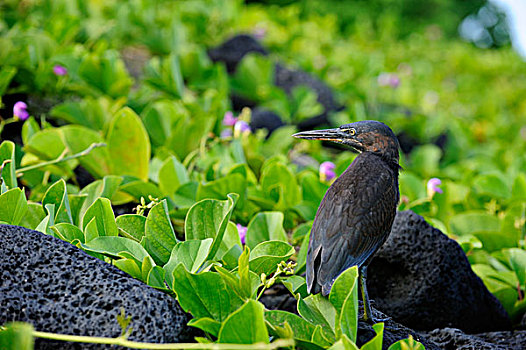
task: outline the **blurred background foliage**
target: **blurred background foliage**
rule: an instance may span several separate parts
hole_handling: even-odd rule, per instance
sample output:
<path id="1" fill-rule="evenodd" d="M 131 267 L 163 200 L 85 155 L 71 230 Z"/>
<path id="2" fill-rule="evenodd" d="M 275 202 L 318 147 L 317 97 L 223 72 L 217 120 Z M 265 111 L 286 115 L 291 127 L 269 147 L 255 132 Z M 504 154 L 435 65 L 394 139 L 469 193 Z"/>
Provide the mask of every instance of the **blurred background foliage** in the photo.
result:
<path id="1" fill-rule="evenodd" d="M 93 142 L 111 140 L 119 109 L 127 105 L 142 120 L 150 144 L 127 150 L 149 167 L 133 173 L 119 170 L 117 156 L 98 150 L 93 159 L 71 162 L 25 173 L 21 181 L 33 201 L 40 201 L 48 187 L 60 178 L 65 178 L 72 194 L 83 190 L 74 170 L 80 163 L 95 181 L 110 175 L 127 176 L 112 200 L 114 205 L 135 201 L 148 194 L 169 199 L 170 214 L 178 230 L 182 230 L 181 221 L 190 206 L 202 198 L 224 199 L 230 191 L 242 195 L 232 217 L 246 225 L 260 210 L 284 211 L 286 230 L 305 233 L 302 225 L 311 220 L 328 184 L 319 179 L 317 165 L 326 160 L 333 160 L 340 174 L 354 157 L 348 153 L 290 139 L 295 127 L 280 128 L 267 140 L 264 130 L 228 140 L 217 137 L 227 128 L 221 122 L 225 113 L 233 108 L 230 99 L 232 92 L 241 89 L 254 101 L 273 110 L 284 120 L 295 124 L 298 118 L 308 118 L 310 108 L 319 108 L 305 90 L 289 97 L 272 84 L 273 64 L 279 62 L 314 75 L 330 85 L 344 110 L 329 114 L 331 126 L 371 118 L 387 123 L 398 135 L 402 146 L 401 209 L 412 209 L 461 244 L 477 272 L 517 321 L 525 311 L 526 157 L 526 63 L 511 49 L 504 15 L 487 1 L 432 0 L 316 1 L 221 1 L 209 0 L 163 1 L 4 0 L 0 5 L 0 88 L 2 120 L 10 119 L 15 101 L 24 100 L 32 117 L 24 123 L 5 125 L 2 138 L 17 141 L 16 164 L 24 166 L 56 158 L 65 150 L 79 151 L 86 147 L 73 147 L 74 132 L 91 136 Z M 223 64 L 211 62 L 206 51 L 239 33 L 256 35 L 271 55 L 245 57 L 236 76 L 229 76 Z M 443 193 L 428 191 L 425 184 L 433 177 L 441 178 Z M 67 67 L 67 76 L 52 74 L 55 64 Z M 183 180 L 177 176 L 181 163 L 188 171 Z M 307 153 L 309 160 L 300 167 L 297 160 Z M 385 76 L 396 78 L 396 83 L 382 83 Z M 61 129 L 70 123 L 86 129 Z M 179 186 L 169 186 L 176 178 Z"/>

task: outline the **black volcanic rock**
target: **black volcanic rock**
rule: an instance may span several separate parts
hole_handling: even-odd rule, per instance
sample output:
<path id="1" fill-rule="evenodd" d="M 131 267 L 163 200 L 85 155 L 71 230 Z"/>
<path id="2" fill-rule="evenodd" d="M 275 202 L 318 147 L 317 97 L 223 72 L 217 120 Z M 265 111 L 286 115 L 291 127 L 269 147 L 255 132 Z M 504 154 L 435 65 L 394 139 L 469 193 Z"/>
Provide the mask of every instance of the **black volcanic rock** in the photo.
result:
<path id="1" fill-rule="evenodd" d="M 328 115 L 331 112 L 342 110 L 343 108 L 335 102 L 334 94 L 331 88 L 320 79 L 304 71 L 289 68 L 277 62 L 274 71 L 274 84 L 278 87 L 282 89 L 290 96 L 294 88 L 301 86 L 305 86 L 313 90 L 317 95 L 317 101 L 324 107 L 324 111 L 319 115 L 302 121 L 297 125 L 300 130 L 311 129 L 320 125 L 329 124 Z M 238 65 L 246 54 L 253 52 L 268 55 L 267 51 L 254 37 L 243 34 L 232 37 L 222 44 L 209 50 L 208 54 L 213 62 L 224 62 L 229 74 L 234 73 Z M 234 109 L 239 110 L 246 106 L 253 108 L 256 107 L 256 103 L 244 97 L 234 95 L 232 98 Z"/>
<path id="2" fill-rule="evenodd" d="M 341 107 L 336 104 L 332 89 L 321 80 L 306 72 L 299 70 L 290 69 L 278 63 L 275 66 L 275 72 L 274 81 L 275 85 L 281 88 L 289 95 L 291 95 L 294 88 L 301 86 L 305 86 L 313 90 L 317 95 L 317 100 L 324 108 L 324 112 L 321 114 L 303 121 L 298 124 L 298 128 L 301 130 L 311 129 L 317 126 L 330 123 L 327 118 L 330 112 L 341 110 Z"/>
<path id="3" fill-rule="evenodd" d="M 398 322 L 417 330 L 430 330 L 448 327 L 458 328 L 469 333 L 475 333 L 510 329 L 511 325 L 508 316 L 500 302 L 487 290 L 480 278 L 475 275 L 462 249 L 457 243 L 429 224 L 420 216 L 410 211 L 398 212 L 390 236 L 375 256 L 368 268 L 368 288 L 371 298 L 375 300 L 377 308 L 392 317 Z"/>
<path id="4" fill-rule="evenodd" d="M 382 350 L 386 350 L 394 343 L 403 339 L 407 339 L 410 334 L 414 339 L 420 342 L 425 346 L 426 350 L 438 350 L 442 349 L 424 334 L 410 329 L 390 319 L 385 322 Z M 266 291 L 260 300 L 268 310 L 282 310 L 298 314 L 296 305 L 297 301 L 282 284 L 276 285 Z M 356 344 L 360 347 L 372 339 L 376 334 L 371 325 L 363 321 L 359 320 L 358 327 Z M 373 316 L 379 319 L 385 319 L 389 317 L 373 307 L 372 308 Z M 359 314 L 363 315 L 363 309 L 361 301 L 359 303 Z"/>
<path id="5" fill-rule="evenodd" d="M 246 54 L 253 52 L 259 53 L 263 55 L 267 55 L 267 52 L 259 42 L 253 37 L 242 33 L 241 35 L 237 35 L 229 39 L 220 45 L 208 51 L 208 55 L 213 62 L 224 62 L 228 73 L 231 74 L 235 72 L 237 66 Z"/>
<path id="6" fill-rule="evenodd" d="M 465 334 L 458 329 L 452 328 L 447 328 L 443 329 L 437 329 L 427 334 L 427 337 L 437 343 L 442 349 L 473 350 L 517 350 L 526 349 L 526 331 L 513 331 L 492 332 L 473 335 Z"/>
<path id="7" fill-rule="evenodd" d="M 12 321 L 29 322 L 39 331 L 76 335 L 115 337 L 121 335 L 121 329 L 117 322 L 116 316 L 124 309 L 126 315 L 132 317 L 130 340 L 160 343 L 187 341 L 190 337 L 186 324 L 190 317 L 182 311 L 175 299 L 136 280 L 115 267 L 87 254 L 70 244 L 50 236 L 20 227 L 4 225 L 0 225 L 0 325 Z M 105 347 L 98 344 L 67 343 L 37 339 L 35 349 L 100 349 Z"/>
<path id="8" fill-rule="evenodd" d="M 251 116 L 250 128 L 255 129 L 261 129 L 263 128 L 269 131 L 269 135 L 275 130 L 280 127 L 286 125 L 277 114 L 271 111 L 265 109 L 257 108 L 252 111 Z"/>

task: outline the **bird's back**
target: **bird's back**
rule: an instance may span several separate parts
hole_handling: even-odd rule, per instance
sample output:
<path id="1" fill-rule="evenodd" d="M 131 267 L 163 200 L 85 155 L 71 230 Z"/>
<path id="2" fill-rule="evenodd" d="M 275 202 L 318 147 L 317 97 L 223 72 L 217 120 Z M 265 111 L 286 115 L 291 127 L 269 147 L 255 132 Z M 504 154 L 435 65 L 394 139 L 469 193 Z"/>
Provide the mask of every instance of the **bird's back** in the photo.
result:
<path id="1" fill-rule="evenodd" d="M 346 269 L 354 265 L 362 266 L 378 250 L 388 237 L 396 212 L 396 208 L 399 200 L 398 179 L 398 169 L 373 153 L 366 152 L 360 154 L 348 168 L 333 184 L 328 190 L 319 207 L 312 227 L 307 258 L 307 286 L 309 292 L 314 293 L 322 291 L 324 295 L 328 294 L 335 279 Z"/>

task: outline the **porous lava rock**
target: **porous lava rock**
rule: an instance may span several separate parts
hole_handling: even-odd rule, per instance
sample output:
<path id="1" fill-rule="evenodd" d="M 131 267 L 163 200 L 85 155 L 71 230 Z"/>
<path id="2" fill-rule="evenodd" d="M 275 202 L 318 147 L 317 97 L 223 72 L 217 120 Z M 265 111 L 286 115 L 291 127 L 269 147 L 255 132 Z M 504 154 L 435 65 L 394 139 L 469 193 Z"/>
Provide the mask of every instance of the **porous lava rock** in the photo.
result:
<path id="1" fill-rule="evenodd" d="M 122 333 L 116 317 L 124 309 L 126 316 L 132 317 L 130 326 L 134 329 L 128 339 L 139 341 L 162 343 L 187 341 L 192 337 L 186 324 L 190 317 L 182 311 L 175 299 L 166 294 L 156 290 L 133 278 L 113 266 L 87 254 L 70 244 L 39 232 L 16 226 L 0 225 L 0 325 L 12 321 L 22 321 L 31 323 L 39 331 L 76 335 L 115 337 Z M 87 344 L 56 342 L 37 339 L 36 349 L 100 349 L 105 347 L 98 344 Z"/>
<path id="2" fill-rule="evenodd" d="M 382 349 L 386 350 L 394 343 L 402 339 L 407 339 L 410 334 L 414 339 L 420 342 L 425 346 L 426 350 L 438 350 L 442 349 L 425 335 L 404 326 L 392 320 L 388 316 L 377 310 L 373 306 L 372 309 L 373 316 L 377 319 L 386 319 L 384 326 Z M 282 310 L 298 314 L 296 305 L 297 301 L 283 285 L 279 284 L 265 291 L 265 292 L 260 300 L 268 310 Z M 360 320 L 358 324 L 357 338 L 356 342 L 360 347 L 372 339 L 377 334 L 370 324 Z M 359 314 L 363 315 L 363 309 L 361 301 L 359 301 Z"/>
<path id="3" fill-rule="evenodd" d="M 328 124 L 328 113 L 343 109 L 336 104 L 332 89 L 321 80 L 306 72 L 286 67 L 279 63 L 274 66 L 275 68 L 274 83 L 289 95 L 291 95 L 294 88 L 302 86 L 305 86 L 313 90 L 317 95 L 317 100 L 324 108 L 324 112 L 319 115 L 302 121 L 298 124 L 298 128 L 301 130 L 311 129 L 320 125 Z"/>
<path id="4" fill-rule="evenodd" d="M 257 108 L 252 111 L 251 116 L 250 127 L 255 130 L 264 128 L 269 131 L 269 135 L 275 130 L 280 127 L 286 125 L 277 114 L 269 110 L 264 109 L 260 108 Z"/>
<path id="5" fill-rule="evenodd" d="M 405 339 L 412 335 L 414 339 L 423 344 L 426 350 L 441 350 L 442 348 L 424 334 L 406 327 L 390 318 L 385 314 L 378 310 L 372 307 L 372 314 L 375 319 L 387 319 L 384 323 L 382 350 L 387 350 L 394 343 L 400 340 Z M 358 328 L 356 344 L 360 347 L 372 339 L 376 333 L 370 324 L 360 320 L 358 324 Z M 363 315 L 363 305 L 360 301 L 359 306 L 359 314 Z"/>
<path id="6" fill-rule="evenodd" d="M 438 329 L 428 333 L 427 337 L 436 343 L 443 349 L 470 350 L 517 350 L 526 349 L 526 331 L 511 331 L 491 332 L 472 335 L 463 333 L 461 330 L 453 328 L 446 328 L 442 329 Z"/>
<path id="7" fill-rule="evenodd" d="M 343 109 L 335 101 L 334 94 L 331 88 L 321 80 L 314 76 L 304 71 L 289 68 L 277 62 L 274 71 L 274 84 L 278 87 L 282 89 L 290 96 L 294 88 L 301 86 L 305 86 L 313 90 L 317 95 L 317 100 L 324 108 L 324 112 L 317 116 L 302 121 L 297 125 L 300 130 L 311 129 L 319 125 L 328 124 L 328 113 Z M 265 56 L 269 53 L 256 39 L 249 35 L 243 34 L 232 37 L 217 47 L 208 50 L 208 54 L 213 62 L 221 62 L 225 63 L 227 70 L 230 74 L 234 73 L 238 65 L 246 54 L 251 53 L 258 53 Z M 239 96 L 232 96 L 232 101 L 235 108 L 239 109 L 245 106 L 252 107 L 256 106 L 255 102 Z"/>
<path id="8" fill-rule="evenodd" d="M 208 51 L 208 55 L 213 62 L 221 62 L 225 63 L 228 73 L 231 74 L 235 72 L 237 66 L 246 54 L 253 52 L 265 55 L 269 54 L 260 43 L 252 36 L 244 34 L 239 34 L 227 40 L 218 46 L 209 50 Z"/>
<path id="9" fill-rule="evenodd" d="M 367 283 L 370 297 L 375 300 L 377 308 L 392 317 L 398 322 L 417 330 L 430 330 L 449 327 L 456 328 L 468 333 L 477 333 L 511 329 L 510 320 L 502 305 L 486 288 L 480 278 L 475 275 L 463 250 L 457 243 L 429 224 L 420 216 L 411 211 L 397 212 L 390 236 L 369 265 Z"/>

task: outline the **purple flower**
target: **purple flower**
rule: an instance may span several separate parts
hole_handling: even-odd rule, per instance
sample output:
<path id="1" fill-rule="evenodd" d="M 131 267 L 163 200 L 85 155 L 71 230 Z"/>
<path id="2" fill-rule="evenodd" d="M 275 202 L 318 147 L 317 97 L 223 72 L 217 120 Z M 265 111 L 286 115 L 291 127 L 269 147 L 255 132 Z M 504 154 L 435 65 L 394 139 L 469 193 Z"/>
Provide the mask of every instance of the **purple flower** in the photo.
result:
<path id="1" fill-rule="evenodd" d="M 379 86 L 389 86 L 393 88 L 397 88 L 400 84 L 400 79 L 397 74 L 391 73 L 382 73 L 378 76 L 377 81 Z"/>
<path id="2" fill-rule="evenodd" d="M 235 118 L 232 112 L 231 111 L 227 111 L 224 115 L 223 122 L 222 120 L 223 125 L 228 126 L 234 126 L 238 120 L 238 118 Z"/>
<path id="3" fill-rule="evenodd" d="M 234 137 L 238 137 L 243 134 L 252 132 L 251 131 L 251 129 L 248 123 L 244 121 L 237 121 L 234 126 Z"/>
<path id="4" fill-rule="evenodd" d="M 429 197 L 432 197 L 435 193 L 439 193 L 442 194 L 443 192 L 443 190 L 437 186 L 441 185 L 441 180 L 438 178 L 431 178 L 427 183 L 427 193 Z"/>
<path id="5" fill-rule="evenodd" d="M 233 134 L 232 135 L 232 130 L 228 129 L 224 129 L 226 130 L 222 130 L 220 134 L 220 138 L 222 139 L 226 139 L 231 138 Z"/>
<path id="6" fill-rule="evenodd" d="M 321 181 L 328 182 L 335 178 L 336 175 L 334 171 L 335 167 L 335 164 L 329 161 L 326 161 L 321 164 L 319 168 L 319 173 Z"/>
<path id="7" fill-rule="evenodd" d="M 29 113 L 27 111 L 27 104 L 21 101 L 17 101 L 19 102 L 16 102 L 13 108 L 13 113 L 14 117 L 24 121 L 24 120 L 28 119 L 29 115 Z"/>
<path id="8" fill-rule="evenodd" d="M 262 40 L 266 35 L 266 29 L 261 27 L 256 27 L 253 31 L 253 36 L 258 40 Z"/>
<path id="9" fill-rule="evenodd" d="M 62 76 L 67 75 L 68 71 L 64 66 L 59 65 L 55 65 L 53 68 L 53 73 L 58 76 Z"/>
<path id="10" fill-rule="evenodd" d="M 238 231 L 238 232 L 241 242 L 243 245 L 246 244 L 246 239 L 247 227 L 245 227 L 240 224 L 236 224 Z"/>

